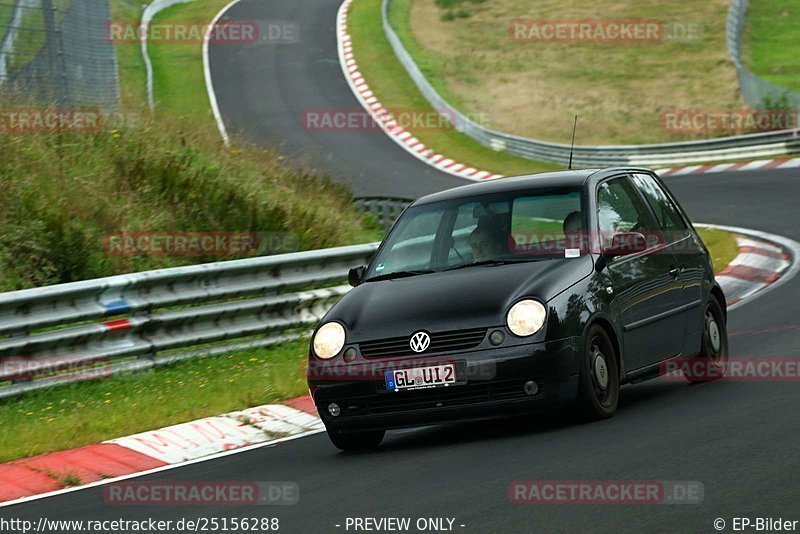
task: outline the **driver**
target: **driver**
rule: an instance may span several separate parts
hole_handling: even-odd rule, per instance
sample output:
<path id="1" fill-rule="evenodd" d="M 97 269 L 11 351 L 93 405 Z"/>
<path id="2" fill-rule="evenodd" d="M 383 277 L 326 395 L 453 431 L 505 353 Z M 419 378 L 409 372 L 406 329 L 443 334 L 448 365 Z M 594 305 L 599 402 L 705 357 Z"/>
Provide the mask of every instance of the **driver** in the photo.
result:
<path id="1" fill-rule="evenodd" d="M 480 220 L 477 227 L 470 236 L 469 242 L 475 262 L 498 258 L 503 252 L 505 235 L 500 226 L 486 220 Z"/>

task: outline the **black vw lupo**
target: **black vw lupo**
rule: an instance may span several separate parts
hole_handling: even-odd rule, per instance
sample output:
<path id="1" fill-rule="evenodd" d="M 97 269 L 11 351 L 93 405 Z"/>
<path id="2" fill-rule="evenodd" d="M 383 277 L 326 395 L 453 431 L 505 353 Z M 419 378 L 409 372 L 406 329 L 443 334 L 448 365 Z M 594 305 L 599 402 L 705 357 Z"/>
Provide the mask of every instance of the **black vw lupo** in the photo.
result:
<path id="1" fill-rule="evenodd" d="M 681 207 L 653 171 L 633 167 L 601 170 L 566 171 L 494 180 L 429 195 L 414 201 L 399 218 L 368 266 L 350 270 L 350 283 L 355 287 L 328 312 L 313 334 L 307 375 L 313 399 L 334 445 L 344 450 L 378 446 L 388 428 L 519 413 L 572 402 L 590 418 L 607 418 L 616 411 L 619 385 L 656 377 L 669 365 L 695 356 L 715 368 L 724 368 L 728 357 L 725 296 L 715 279 L 709 253 Z M 689 380 L 702 379 L 687 372 Z"/>

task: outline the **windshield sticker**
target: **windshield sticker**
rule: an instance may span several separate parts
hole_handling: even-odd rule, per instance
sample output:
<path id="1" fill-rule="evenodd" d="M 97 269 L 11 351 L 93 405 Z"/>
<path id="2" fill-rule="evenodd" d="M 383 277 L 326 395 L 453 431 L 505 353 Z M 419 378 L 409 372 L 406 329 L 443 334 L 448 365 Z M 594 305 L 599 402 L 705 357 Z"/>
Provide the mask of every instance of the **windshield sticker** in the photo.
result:
<path id="1" fill-rule="evenodd" d="M 386 268 L 386 263 L 384 262 L 382 262 L 375 267 L 375 272 L 380 272 Z"/>
<path id="2" fill-rule="evenodd" d="M 580 257 L 580 249 L 565 249 L 565 258 L 575 258 Z"/>

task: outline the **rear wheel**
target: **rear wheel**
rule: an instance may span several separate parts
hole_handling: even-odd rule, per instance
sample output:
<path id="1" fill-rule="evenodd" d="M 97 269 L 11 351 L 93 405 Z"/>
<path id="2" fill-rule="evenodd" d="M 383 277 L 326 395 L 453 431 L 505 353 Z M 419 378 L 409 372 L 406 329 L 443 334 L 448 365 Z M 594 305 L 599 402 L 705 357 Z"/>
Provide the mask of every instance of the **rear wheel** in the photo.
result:
<path id="1" fill-rule="evenodd" d="M 360 451 L 371 450 L 377 448 L 385 436 L 385 430 L 373 431 L 344 432 L 331 428 L 326 428 L 328 436 L 334 446 L 343 451 Z"/>
<path id="2" fill-rule="evenodd" d="M 579 378 L 579 388 L 577 402 L 579 410 L 587 417 L 593 420 L 609 418 L 615 413 L 618 404 L 619 392 L 619 376 L 616 351 L 606 331 L 598 325 L 593 325 L 589 330 L 584 345 Z"/>
<path id="3" fill-rule="evenodd" d="M 727 370 L 729 359 L 727 330 L 725 318 L 721 306 L 713 295 L 706 307 L 703 319 L 703 331 L 700 354 L 695 358 L 691 359 L 684 367 L 684 376 L 692 383 L 713 381 L 724 377 Z"/>

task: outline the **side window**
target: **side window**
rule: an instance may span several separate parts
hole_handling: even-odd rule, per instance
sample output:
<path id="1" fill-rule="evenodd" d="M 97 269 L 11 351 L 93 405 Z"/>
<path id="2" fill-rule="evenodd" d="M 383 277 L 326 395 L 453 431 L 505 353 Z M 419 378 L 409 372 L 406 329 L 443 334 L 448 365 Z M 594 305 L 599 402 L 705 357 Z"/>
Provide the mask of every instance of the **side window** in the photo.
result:
<path id="1" fill-rule="evenodd" d="M 685 236 L 687 231 L 687 227 L 681 217 L 665 192 L 652 176 L 641 174 L 635 174 L 633 177 L 634 182 L 641 191 L 655 214 L 658 221 L 662 229 L 669 237 L 668 242 L 673 242 Z"/>
<path id="2" fill-rule="evenodd" d="M 573 193 L 556 195 L 523 197 L 516 198 L 513 203 L 511 225 L 512 234 L 529 232 L 538 241 L 564 239 L 564 220 L 574 213 L 581 214 L 581 195 L 579 191 Z"/>
<path id="3" fill-rule="evenodd" d="M 647 208 L 643 203 L 627 177 L 620 177 L 602 183 L 598 189 L 597 201 L 600 238 L 604 247 L 611 244 L 615 232 L 642 232 L 650 243 L 649 237 L 653 236 L 655 224 Z"/>
<path id="4" fill-rule="evenodd" d="M 442 217 L 442 210 L 432 210 L 406 219 L 407 223 L 402 227 L 397 229 L 397 235 L 396 240 L 391 249 L 386 251 L 382 257 L 392 257 L 392 263 L 382 262 L 375 267 L 375 273 L 380 275 L 382 271 L 388 272 L 413 269 L 429 269 L 433 249 L 434 239 Z"/>
<path id="5" fill-rule="evenodd" d="M 474 211 L 478 204 L 471 203 L 460 206 L 455 220 L 452 235 L 451 247 L 448 252 L 448 265 L 454 265 L 463 262 L 465 258 L 470 258 L 472 252 L 469 243 L 469 239 L 472 233 L 477 228 L 477 220 L 474 216 Z"/>

